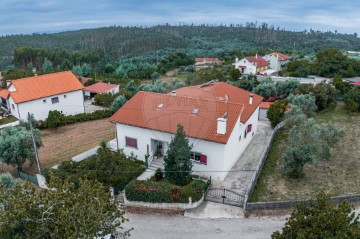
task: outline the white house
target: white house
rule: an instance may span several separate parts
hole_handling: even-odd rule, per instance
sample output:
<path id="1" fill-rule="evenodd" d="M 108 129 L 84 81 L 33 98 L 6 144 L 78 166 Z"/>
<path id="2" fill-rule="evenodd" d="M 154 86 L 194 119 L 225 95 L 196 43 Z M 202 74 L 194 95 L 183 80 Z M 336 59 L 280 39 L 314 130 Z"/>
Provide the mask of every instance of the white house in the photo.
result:
<path id="1" fill-rule="evenodd" d="M 212 82 L 207 84 L 180 88 L 168 94 L 163 94 L 148 92 L 139 92 L 114 114 L 109 120 L 116 125 L 117 141 L 119 148 L 123 148 L 127 155 L 135 155 L 141 160 L 145 160 L 145 155 L 154 155 L 158 150 L 162 155 L 166 155 L 167 150 L 178 124 L 182 124 L 192 147 L 193 171 L 200 175 L 209 176 L 216 180 L 223 180 L 228 172 L 239 158 L 256 133 L 258 122 L 259 106 L 263 98 L 250 92 L 222 82 L 216 83 Z"/>
<path id="2" fill-rule="evenodd" d="M 269 66 L 269 62 L 260 56 L 256 55 L 257 56 L 246 57 L 239 60 L 237 57 L 234 64 L 233 62 L 234 67 L 235 65 L 235 69 L 239 69 L 239 71 L 243 74 L 253 74 L 253 75 L 257 74 L 261 71 L 267 70 Z"/>
<path id="3" fill-rule="evenodd" d="M 26 121 L 28 113 L 33 114 L 36 120 L 44 120 L 47 118 L 49 110 L 57 110 L 61 112 L 65 115 L 73 115 L 75 114 L 84 113 L 84 109 L 83 86 L 73 73 L 70 70 L 65 72 L 61 72 L 13 80 L 9 83 L 7 89 L 0 92 L 1 99 L 3 108 L 10 112 L 10 114 L 19 119 Z"/>
<path id="4" fill-rule="evenodd" d="M 109 84 L 101 82 L 99 82 L 92 85 L 85 87 L 84 92 L 86 97 L 87 96 L 92 97 L 96 95 L 97 94 L 104 94 L 108 93 L 113 95 L 119 92 L 119 85 L 113 84 Z"/>
<path id="5" fill-rule="evenodd" d="M 217 64 L 219 64 L 222 62 L 217 58 L 195 58 L 195 68 L 197 69 L 208 68 L 213 66 Z"/>
<path id="6" fill-rule="evenodd" d="M 280 71 L 286 68 L 290 60 L 290 56 L 277 52 L 274 52 L 264 56 L 263 58 L 270 63 L 270 69 L 272 69 L 276 71 Z"/>

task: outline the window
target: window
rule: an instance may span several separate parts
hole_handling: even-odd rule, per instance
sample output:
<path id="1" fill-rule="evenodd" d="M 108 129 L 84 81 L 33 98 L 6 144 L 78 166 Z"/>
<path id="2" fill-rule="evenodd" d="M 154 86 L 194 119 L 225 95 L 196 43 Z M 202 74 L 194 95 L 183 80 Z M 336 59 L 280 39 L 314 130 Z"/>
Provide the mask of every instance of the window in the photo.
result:
<path id="1" fill-rule="evenodd" d="M 200 161 L 200 159 L 201 153 L 195 152 L 191 152 L 191 159 L 196 161 Z"/>
<path id="2" fill-rule="evenodd" d="M 13 103 L 12 105 L 12 109 L 15 110 L 15 107 Z"/>
<path id="3" fill-rule="evenodd" d="M 247 133 L 251 132 L 252 130 L 252 124 L 249 124 L 247 127 Z"/>
<path id="4" fill-rule="evenodd" d="M 68 98 L 67 97 L 67 95 L 64 95 L 64 99 Z"/>
<path id="5" fill-rule="evenodd" d="M 137 139 L 128 137 L 125 137 L 125 145 L 128 147 L 136 148 L 137 150 Z"/>
<path id="6" fill-rule="evenodd" d="M 46 103 L 46 99 L 43 99 L 43 103 Z"/>
<path id="7" fill-rule="evenodd" d="M 247 134 L 247 128 L 245 129 L 244 138 L 246 138 Z"/>
<path id="8" fill-rule="evenodd" d="M 59 103 L 59 98 L 57 97 L 53 97 L 55 98 L 51 98 L 52 105 L 53 104 Z"/>

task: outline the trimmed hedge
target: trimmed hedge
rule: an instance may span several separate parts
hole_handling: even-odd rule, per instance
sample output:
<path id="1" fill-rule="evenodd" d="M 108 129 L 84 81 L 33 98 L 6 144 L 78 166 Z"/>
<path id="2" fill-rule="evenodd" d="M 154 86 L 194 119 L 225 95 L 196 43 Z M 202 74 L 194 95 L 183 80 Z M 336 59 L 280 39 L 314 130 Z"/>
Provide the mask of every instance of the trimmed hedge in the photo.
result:
<path id="1" fill-rule="evenodd" d="M 172 184 L 164 179 L 158 182 L 147 180 L 149 181 L 141 181 L 135 180 L 130 183 L 125 187 L 125 191 L 126 197 L 129 201 L 137 201 L 155 203 L 189 203 L 189 197 L 191 197 L 193 202 L 200 200 L 209 185 L 205 182 L 200 180 L 193 180 L 188 184 L 184 186 L 179 186 Z"/>
<path id="2" fill-rule="evenodd" d="M 81 113 L 76 115 L 62 116 L 61 118 L 61 122 L 59 126 L 62 126 L 75 123 L 79 123 L 89 121 L 102 119 L 110 117 L 113 113 L 113 111 L 108 109 L 104 109 L 106 110 L 97 110 L 91 113 Z M 36 124 L 36 128 L 40 129 L 44 129 L 48 128 L 46 121 L 37 121 Z"/>

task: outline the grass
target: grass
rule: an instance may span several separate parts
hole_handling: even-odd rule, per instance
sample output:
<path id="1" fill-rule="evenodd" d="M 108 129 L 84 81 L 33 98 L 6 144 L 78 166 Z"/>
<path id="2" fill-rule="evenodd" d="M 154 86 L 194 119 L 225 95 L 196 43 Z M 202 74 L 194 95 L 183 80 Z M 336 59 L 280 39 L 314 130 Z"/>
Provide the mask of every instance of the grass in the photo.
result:
<path id="1" fill-rule="evenodd" d="M 18 119 L 12 116 L 9 116 L 9 117 L 2 119 L 0 119 L 0 125 L 4 125 L 9 123 L 17 121 Z"/>
<path id="2" fill-rule="evenodd" d="M 305 176 L 301 179 L 291 179 L 281 173 L 281 157 L 283 152 L 287 145 L 287 129 L 280 130 L 274 139 L 266 161 L 253 193 L 250 198 L 250 201 L 272 201 L 281 200 L 304 199 L 312 198 L 322 191 L 333 196 L 360 193 L 360 162 L 359 158 L 360 152 L 360 114 L 354 114 L 350 115 L 345 112 L 343 103 L 339 103 L 335 109 L 321 112 L 316 116 L 317 122 L 327 123 L 331 123 L 344 130 L 344 136 L 341 140 L 333 149 L 333 157 L 329 160 L 319 160 L 318 166 L 310 165 L 305 165 L 304 170 Z"/>
<path id="3" fill-rule="evenodd" d="M 99 145 L 102 140 L 108 141 L 115 138 L 115 126 L 106 119 L 101 119 L 103 120 L 90 121 L 82 123 L 78 123 L 60 127 L 56 130 L 52 129 L 41 130 L 40 134 L 44 145 L 39 150 L 39 155 L 41 166 L 47 168 L 69 159 L 79 154 Z M 35 166 L 28 166 L 23 168 L 30 172 L 37 169 Z"/>

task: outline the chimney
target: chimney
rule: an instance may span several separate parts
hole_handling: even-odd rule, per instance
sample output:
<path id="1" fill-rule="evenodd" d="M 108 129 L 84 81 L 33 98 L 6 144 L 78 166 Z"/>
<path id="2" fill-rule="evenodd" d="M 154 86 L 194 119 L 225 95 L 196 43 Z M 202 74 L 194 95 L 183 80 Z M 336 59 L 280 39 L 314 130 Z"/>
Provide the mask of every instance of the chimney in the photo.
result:
<path id="1" fill-rule="evenodd" d="M 277 61 L 279 61 L 279 54 L 277 52 Z"/>
<path id="2" fill-rule="evenodd" d="M 237 57 L 235 60 L 235 63 L 238 62 L 239 59 Z"/>
<path id="3" fill-rule="evenodd" d="M 174 90 L 171 92 L 173 96 L 176 96 L 176 90 Z"/>
<path id="4" fill-rule="evenodd" d="M 256 52 L 256 59 L 258 59 L 258 54 Z"/>
<path id="5" fill-rule="evenodd" d="M 249 104 L 252 105 L 253 101 L 253 94 L 250 94 L 249 100 Z"/>
<path id="6" fill-rule="evenodd" d="M 226 127 L 227 123 L 226 125 L 227 119 L 225 118 L 218 118 L 217 121 L 217 134 L 221 134 L 222 135 L 226 134 Z"/>

